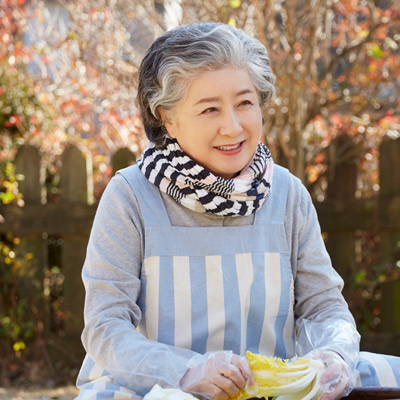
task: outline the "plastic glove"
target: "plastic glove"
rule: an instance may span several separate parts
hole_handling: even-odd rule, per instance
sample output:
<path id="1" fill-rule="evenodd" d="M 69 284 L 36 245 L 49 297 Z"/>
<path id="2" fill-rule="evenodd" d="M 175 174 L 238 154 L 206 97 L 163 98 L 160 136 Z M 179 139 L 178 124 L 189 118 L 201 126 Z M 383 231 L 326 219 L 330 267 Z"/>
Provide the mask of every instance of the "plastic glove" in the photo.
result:
<path id="1" fill-rule="evenodd" d="M 180 382 L 181 389 L 191 393 L 198 397 L 206 399 L 212 398 L 216 400 L 226 400 L 234 397 L 238 394 L 240 389 L 246 388 L 254 383 L 252 372 L 248 364 L 244 358 L 236 355 L 231 352 L 220 351 L 218 352 L 208 353 L 196 359 L 196 363 L 189 368 Z"/>
<path id="2" fill-rule="evenodd" d="M 320 378 L 321 389 L 323 392 L 319 400 L 334 400 L 339 399 L 349 394 L 354 387 L 353 375 L 349 366 L 339 354 L 333 351 L 326 349 L 315 349 L 304 357 L 322 360 L 321 361 L 325 364 L 325 370 Z"/>

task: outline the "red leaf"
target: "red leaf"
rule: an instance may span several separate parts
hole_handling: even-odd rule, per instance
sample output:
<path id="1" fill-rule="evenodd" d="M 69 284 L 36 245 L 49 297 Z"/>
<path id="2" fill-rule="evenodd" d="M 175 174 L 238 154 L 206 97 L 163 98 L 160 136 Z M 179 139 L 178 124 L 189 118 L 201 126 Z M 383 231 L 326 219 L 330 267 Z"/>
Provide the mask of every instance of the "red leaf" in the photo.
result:
<path id="1" fill-rule="evenodd" d="M 339 114 L 333 114 L 331 117 L 332 122 L 336 125 L 339 126 L 341 126 L 342 122 L 342 120 Z"/>
<path id="2" fill-rule="evenodd" d="M 319 164 L 323 162 L 324 160 L 324 155 L 322 153 L 318 153 L 315 157 L 315 162 Z"/>

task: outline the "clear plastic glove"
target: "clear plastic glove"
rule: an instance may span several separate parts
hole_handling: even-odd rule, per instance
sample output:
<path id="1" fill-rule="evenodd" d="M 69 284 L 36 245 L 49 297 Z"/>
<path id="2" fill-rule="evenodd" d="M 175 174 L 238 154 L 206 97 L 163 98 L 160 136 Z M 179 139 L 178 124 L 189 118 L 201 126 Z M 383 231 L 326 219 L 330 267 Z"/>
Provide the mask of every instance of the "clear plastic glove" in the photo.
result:
<path id="1" fill-rule="evenodd" d="M 348 365 L 340 355 L 333 351 L 325 349 L 315 349 L 304 357 L 321 360 L 324 364 L 326 368 L 320 377 L 320 383 L 323 394 L 321 395 L 320 400 L 334 400 L 339 399 L 349 394 L 352 389 L 354 388 L 353 375 Z"/>
<path id="2" fill-rule="evenodd" d="M 298 325 L 298 338 L 296 348 L 298 356 L 321 359 L 327 366 L 325 373 L 321 377 L 322 390 L 327 394 L 321 397 L 324 400 L 333 400 L 347 395 L 354 389 L 356 382 L 356 366 L 358 361 L 360 336 L 356 329 L 355 325 L 352 321 L 333 319 L 318 321 L 303 319 Z"/>
<path id="3" fill-rule="evenodd" d="M 192 365 L 181 380 L 180 385 L 181 389 L 194 395 L 205 399 L 226 400 L 234 397 L 238 394 L 240 389 L 246 388 L 254 384 L 252 372 L 247 362 L 244 358 L 227 351 L 220 351 L 218 352 L 208 353 L 196 359 Z"/>

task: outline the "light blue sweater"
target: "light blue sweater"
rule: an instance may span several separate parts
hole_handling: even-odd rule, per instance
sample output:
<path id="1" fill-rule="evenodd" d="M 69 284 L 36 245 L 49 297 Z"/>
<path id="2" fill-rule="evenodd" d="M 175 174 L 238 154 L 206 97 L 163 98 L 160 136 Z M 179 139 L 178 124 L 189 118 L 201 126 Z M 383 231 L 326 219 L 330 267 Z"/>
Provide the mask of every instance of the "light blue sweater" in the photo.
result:
<path id="1" fill-rule="evenodd" d="M 82 276 L 86 288 L 85 323 L 82 340 L 88 355 L 78 378 L 78 387 L 92 391 L 96 380 L 113 382 L 142 397 L 156 382 L 162 386 L 177 386 L 187 367 L 189 361 L 204 351 L 229 349 L 242 354 L 247 349 L 289 358 L 296 354 L 293 340 L 297 334 L 298 352 L 304 353 L 323 347 L 337 351 L 354 369 L 358 358 L 359 336 L 355 328 L 354 320 L 341 293 L 343 281 L 332 267 L 322 239 L 316 213 L 308 192 L 299 180 L 282 168 L 275 166 L 271 194 L 261 210 L 254 215 L 246 217 L 223 217 L 192 212 L 158 190 L 146 180 L 135 165 L 121 171 L 111 180 L 101 199 L 93 226 Z M 157 256 L 177 257 L 186 257 L 184 241 L 189 240 L 192 250 L 188 257 L 204 253 L 209 264 L 222 263 L 216 270 L 204 268 L 213 277 L 204 282 L 205 292 L 194 292 L 198 286 L 190 278 L 200 270 L 192 266 L 198 261 L 182 261 L 178 275 L 173 276 L 173 267 L 159 262 Z M 261 252 L 278 256 L 279 274 L 276 288 L 265 272 L 260 276 L 265 282 L 257 290 L 257 254 Z M 227 276 L 233 272 L 223 264 L 228 259 L 236 260 L 235 285 L 239 285 L 237 295 L 218 297 L 218 290 L 225 291 Z M 217 316 L 207 317 L 207 304 L 210 288 L 215 291 L 214 302 L 220 302 L 225 310 L 220 324 Z M 173 296 L 180 282 L 186 282 L 183 287 L 191 286 L 190 306 Z M 246 260 L 246 250 L 251 254 L 252 272 L 239 272 L 240 260 Z M 268 290 L 277 292 L 276 314 L 267 316 L 274 305 L 269 303 Z M 257 329 L 258 308 L 263 318 L 272 318 L 272 322 L 262 323 Z M 203 312 L 194 313 L 199 306 L 206 316 L 204 324 L 200 322 Z M 187 312 L 193 321 L 188 324 L 188 318 L 178 318 Z M 170 298 L 164 286 L 172 286 Z M 198 333 L 206 325 L 204 336 Z M 238 318 L 246 322 L 236 324 Z M 198 275 L 199 288 L 202 278 Z M 254 323 L 246 324 L 253 317 Z M 242 339 L 246 330 L 247 340 Z M 160 296 L 155 288 L 160 287 Z M 151 317 L 153 322 L 145 321 Z"/>

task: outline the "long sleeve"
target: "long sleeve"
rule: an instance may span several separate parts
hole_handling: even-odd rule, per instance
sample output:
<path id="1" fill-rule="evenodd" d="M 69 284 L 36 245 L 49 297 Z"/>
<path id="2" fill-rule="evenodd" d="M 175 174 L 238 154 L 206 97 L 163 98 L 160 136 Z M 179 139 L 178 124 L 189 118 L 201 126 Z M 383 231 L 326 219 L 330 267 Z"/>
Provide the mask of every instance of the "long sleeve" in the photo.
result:
<path id="1" fill-rule="evenodd" d="M 85 325 L 82 337 L 83 344 L 88 354 L 95 362 L 110 373 L 118 383 L 135 391 L 140 395 L 147 393 L 155 383 L 165 386 L 177 386 L 186 369 L 187 362 L 197 354 L 189 350 L 150 341 L 135 329 L 141 318 L 141 312 L 137 304 L 141 286 L 140 275 L 143 256 L 143 227 L 137 202 L 132 189 L 121 175 L 116 175 L 108 185 L 101 199 L 94 222 L 88 246 L 86 259 L 83 269 L 82 276 L 86 291 L 84 315 Z"/>
<path id="2" fill-rule="evenodd" d="M 359 346 L 359 337 L 354 320 L 342 295 L 343 280 L 333 268 L 323 241 L 317 215 L 309 194 L 305 188 L 294 176 L 289 194 L 286 221 L 286 227 L 291 245 L 291 259 L 295 283 L 295 312 L 298 347 L 303 354 L 315 348 L 325 348 L 333 350 L 340 354 L 354 369 L 358 358 Z"/>

